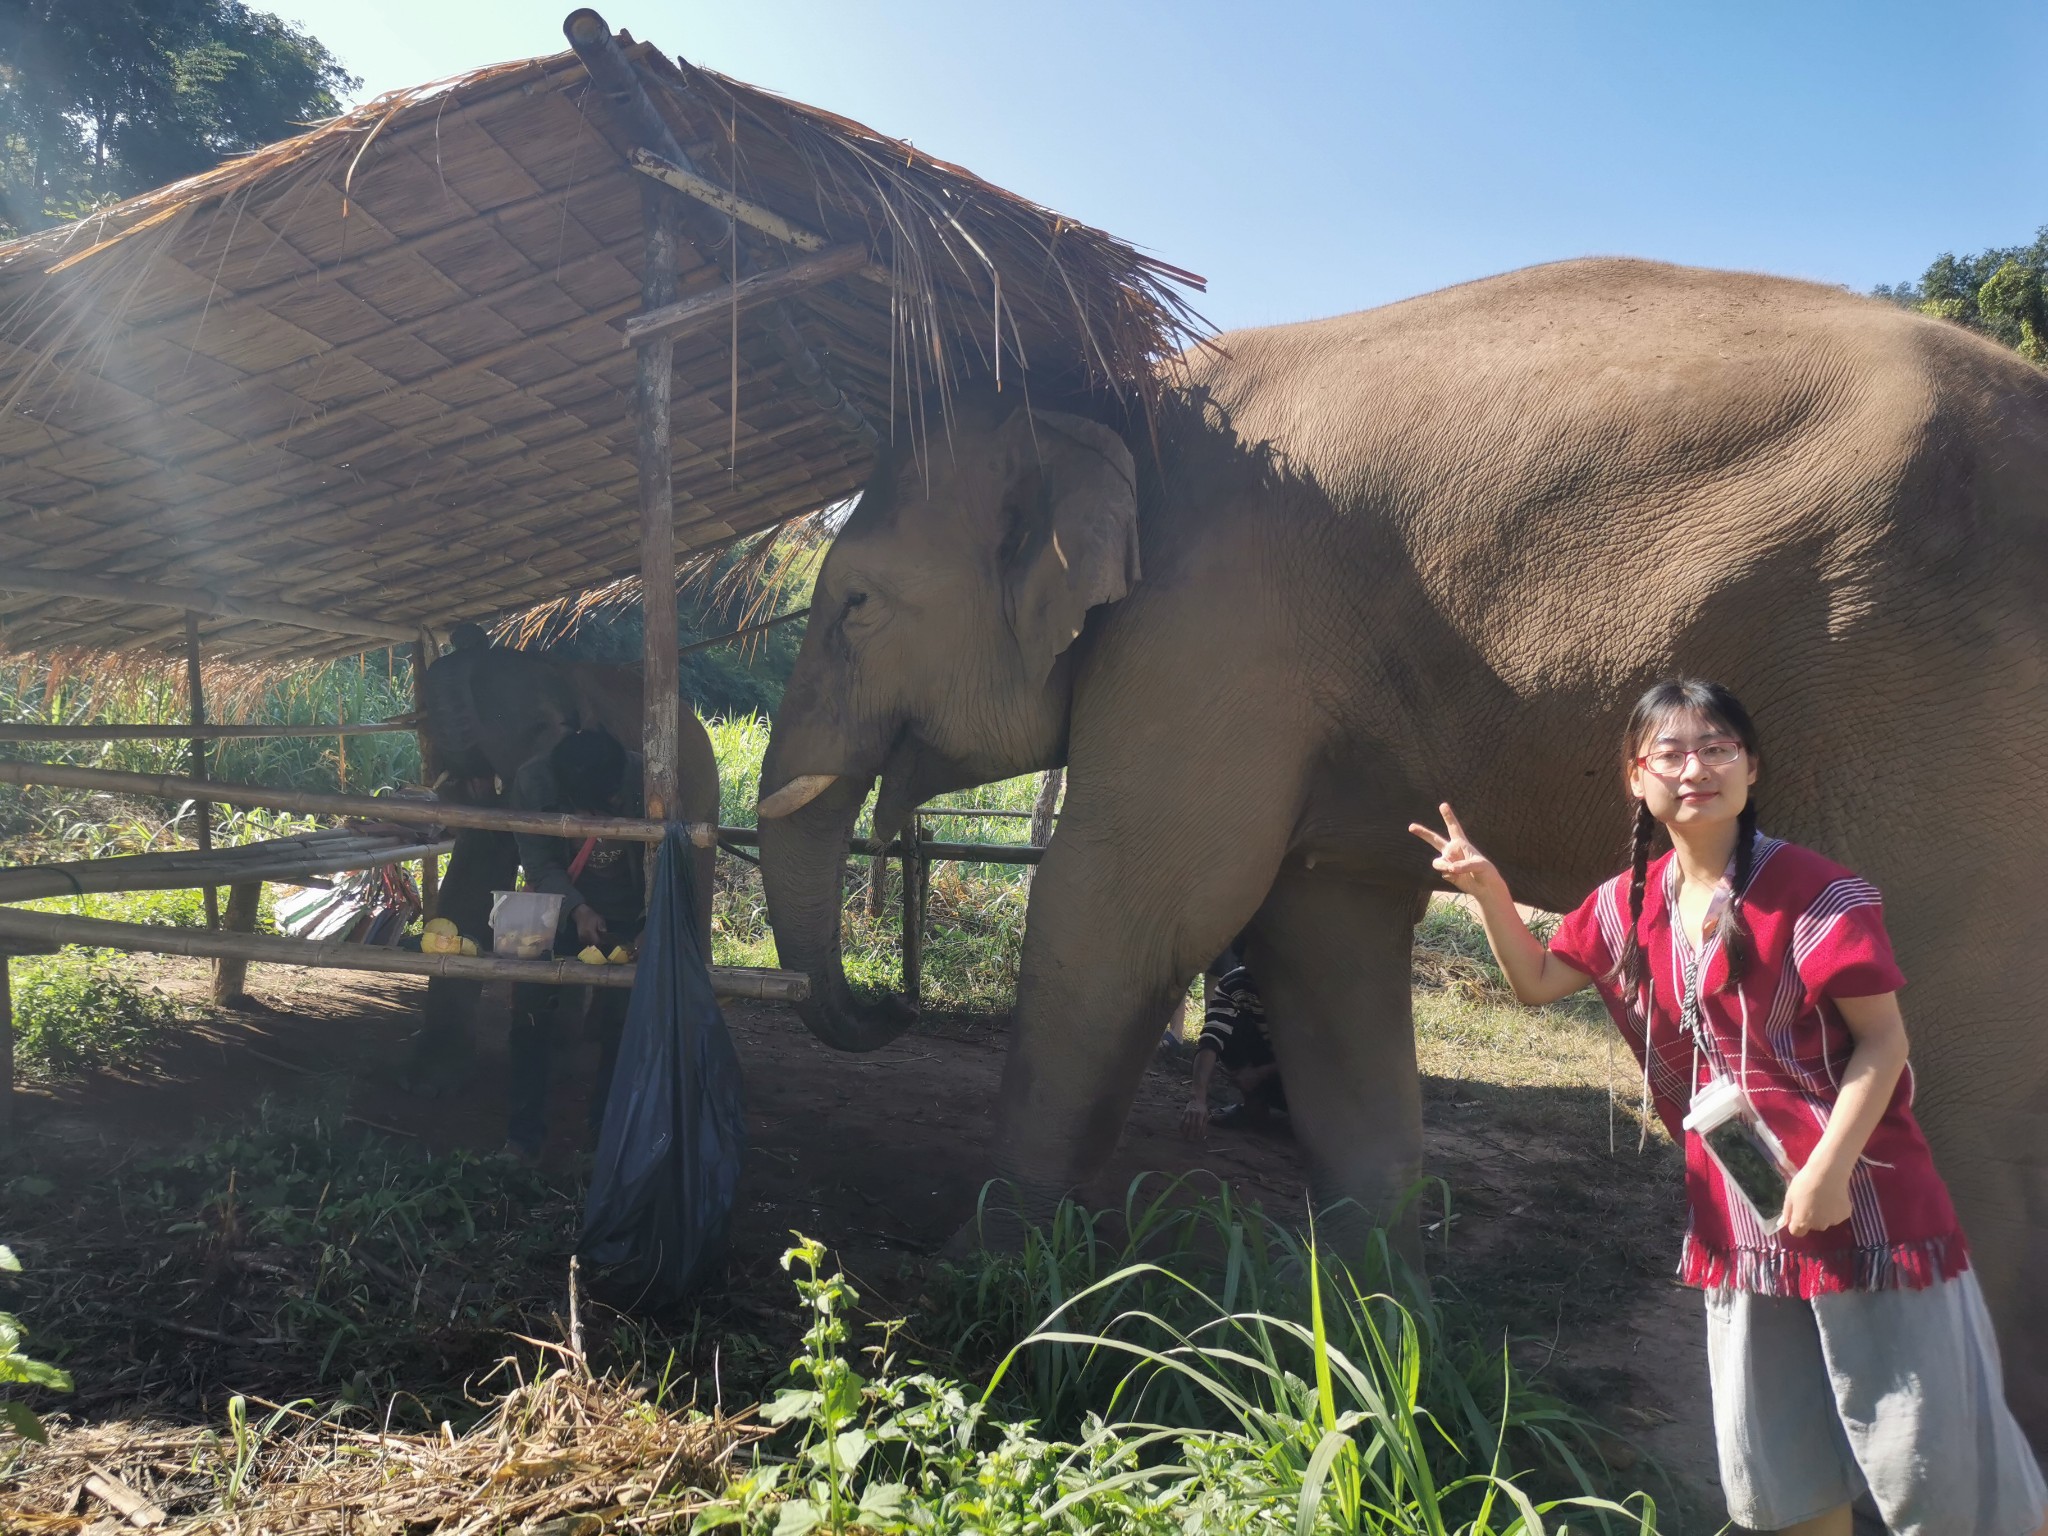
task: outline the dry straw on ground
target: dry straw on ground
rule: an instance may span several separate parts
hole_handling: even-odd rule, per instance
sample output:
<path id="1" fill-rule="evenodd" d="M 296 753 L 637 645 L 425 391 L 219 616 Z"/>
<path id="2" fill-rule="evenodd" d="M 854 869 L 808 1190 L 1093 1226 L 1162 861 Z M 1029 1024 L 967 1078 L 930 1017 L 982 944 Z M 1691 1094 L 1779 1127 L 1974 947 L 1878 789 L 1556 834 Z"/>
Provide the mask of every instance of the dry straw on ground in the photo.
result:
<path id="1" fill-rule="evenodd" d="M 10 1536 L 64 1536 L 150 1530 L 169 1536 L 492 1536 L 590 1536 L 601 1531 L 660 1533 L 686 1529 L 690 1515 L 722 1486 L 733 1456 L 766 1432 L 744 1418 L 658 1408 L 643 1393 L 571 1369 L 553 1370 L 516 1386 L 468 1433 L 388 1434 L 347 1426 L 292 1408 L 251 1405 L 241 1443 L 230 1428 L 154 1427 L 134 1422 L 76 1426 L 54 1423 L 47 1447 L 28 1447 L 13 1476 L 0 1474 L 0 1533 Z"/>

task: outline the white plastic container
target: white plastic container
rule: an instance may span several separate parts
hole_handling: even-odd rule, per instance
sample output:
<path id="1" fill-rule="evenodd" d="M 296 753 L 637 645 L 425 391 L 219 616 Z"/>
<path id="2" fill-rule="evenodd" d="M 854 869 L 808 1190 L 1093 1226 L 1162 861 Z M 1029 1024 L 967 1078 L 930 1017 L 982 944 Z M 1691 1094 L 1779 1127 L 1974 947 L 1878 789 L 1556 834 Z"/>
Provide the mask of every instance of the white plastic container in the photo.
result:
<path id="1" fill-rule="evenodd" d="M 494 891 L 490 918 L 494 955 L 523 959 L 544 959 L 552 956 L 564 897 L 560 894 L 529 891 Z"/>
<path id="2" fill-rule="evenodd" d="M 1697 1133 L 1709 1155 L 1721 1169 L 1725 1187 L 1748 1208 L 1766 1233 L 1774 1233 L 1784 1224 L 1784 1204 L 1790 1182 L 1798 1170 L 1738 1083 L 1719 1077 L 1697 1094 L 1683 1123 L 1683 1129 Z"/>

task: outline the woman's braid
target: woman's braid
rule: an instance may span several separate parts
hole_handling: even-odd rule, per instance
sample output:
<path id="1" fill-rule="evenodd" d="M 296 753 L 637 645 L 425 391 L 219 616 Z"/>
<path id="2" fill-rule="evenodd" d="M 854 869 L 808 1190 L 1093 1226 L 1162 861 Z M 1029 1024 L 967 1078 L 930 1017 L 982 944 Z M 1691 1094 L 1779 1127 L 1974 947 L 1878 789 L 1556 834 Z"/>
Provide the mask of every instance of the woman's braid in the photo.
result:
<path id="1" fill-rule="evenodd" d="M 1629 918 L 1622 952 L 1610 977 L 1627 996 L 1639 993 L 1647 978 L 1647 956 L 1641 948 L 1638 931 L 1646 891 L 1648 866 L 1657 823 L 1646 802 L 1639 800 L 1633 824 L 1629 897 Z"/>
<path id="2" fill-rule="evenodd" d="M 1722 920 L 1722 948 L 1726 961 L 1726 973 L 1722 991 L 1739 986 L 1751 958 L 1751 941 L 1741 910 L 1741 903 L 1753 872 L 1757 835 L 1758 803 L 1753 793 L 1739 814 L 1732 884 L 1732 898 Z"/>

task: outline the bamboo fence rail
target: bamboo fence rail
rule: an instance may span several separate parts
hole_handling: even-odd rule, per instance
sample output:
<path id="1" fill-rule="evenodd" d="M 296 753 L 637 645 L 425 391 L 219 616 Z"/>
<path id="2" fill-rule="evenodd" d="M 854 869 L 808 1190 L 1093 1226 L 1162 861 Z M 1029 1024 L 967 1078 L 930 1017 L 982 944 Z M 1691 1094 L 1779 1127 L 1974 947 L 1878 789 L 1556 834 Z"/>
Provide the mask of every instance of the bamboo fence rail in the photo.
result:
<path id="1" fill-rule="evenodd" d="M 6 760 L 0 762 L 0 783 L 39 784 L 178 801 L 203 798 L 229 804 L 405 824 L 491 830 L 578 839 L 591 837 L 658 843 L 669 829 L 665 823 L 641 819 L 530 812 L 395 796 L 377 797 L 275 789 L 231 782 Z M 701 847 L 713 846 L 718 829 L 707 823 L 683 824 L 692 841 Z"/>
<path id="2" fill-rule="evenodd" d="M 552 985 L 632 987 L 637 970 L 636 965 L 590 965 L 574 959 L 520 960 L 496 956 L 433 955 L 351 943 L 144 925 L 0 907 L 0 940 L 42 945 L 72 945 L 187 956 L 238 959 L 249 962 L 481 981 L 511 981 Z M 808 979 L 800 973 L 753 968 L 711 966 L 713 989 L 722 997 L 794 1002 L 808 997 Z"/>
<path id="3" fill-rule="evenodd" d="M 411 719 L 379 722 L 320 724 L 250 724 L 156 725 L 134 724 L 59 725 L 20 723 L 0 723 L 0 743 L 27 744 L 64 744 L 130 741 L 232 740 L 284 738 L 318 739 L 328 737 L 413 732 L 419 728 Z"/>
<path id="4" fill-rule="evenodd" d="M 187 851 L 0 867 L 0 903 L 96 893 L 202 888 L 251 882 L 296 884 L 323 875 L 372 868 L 447 854 L 453 843 L 336 830 L 199 852 Z"/>

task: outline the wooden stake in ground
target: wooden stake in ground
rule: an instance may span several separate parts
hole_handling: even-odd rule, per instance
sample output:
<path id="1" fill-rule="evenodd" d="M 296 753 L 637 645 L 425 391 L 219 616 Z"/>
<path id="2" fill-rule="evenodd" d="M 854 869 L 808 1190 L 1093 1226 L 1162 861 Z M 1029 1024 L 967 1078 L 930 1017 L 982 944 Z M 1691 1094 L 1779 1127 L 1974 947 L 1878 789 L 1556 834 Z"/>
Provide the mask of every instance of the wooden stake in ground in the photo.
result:
<path id="1" fill-rule="evenodd" d="M 199 640 L 199 614 L 188 609 L 184 615 L 185 627 L 189 722 L 195 726 L 205 726 L 206 717 Z M 195 803 L 197 847 L 203 854 L 212 851 L 211 820 L 211 802 L 199 798 Z M 190 773 L 195 780 L 204 781 L 210 777 L 207 746 L 204 740 L 196 737 L 190 741 Z M 218 929 L 220 923 L 217 889 L 209 886 L 201 888 L 208 929 Z"/>
<path id="2" fill-rule="evenodd" d="M 6 1145 L 11 1139 L 14 1115 L 14 1050 L 15 1036 L 11 992 L 11 953 L 0 949 L 0 1146 Z"/>
<path id="3" fill-rule="evenodd" d="M 246 990 L 248 960 L 243 958 L 222 956 L 215 958 L 211 997 L 216 1005 L 233 1008 L 247 1007 L 253 1000 Z M 244 881 L 230 884 L 224 927 L 230 933 L 253 934 L 259 910 L 263 884 L 259 881 Z"/>
<path id="4" fill-rule="evenodd" d="M 902 841 L 902 985 L 905 998 L 914 1007 L 921 1008 L 922 960 L 925 883 L 923 876 L 922 840 L 923 828 L 919 818 L 913 814 Z"/>

